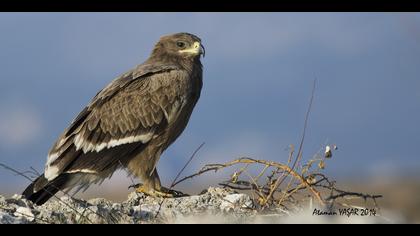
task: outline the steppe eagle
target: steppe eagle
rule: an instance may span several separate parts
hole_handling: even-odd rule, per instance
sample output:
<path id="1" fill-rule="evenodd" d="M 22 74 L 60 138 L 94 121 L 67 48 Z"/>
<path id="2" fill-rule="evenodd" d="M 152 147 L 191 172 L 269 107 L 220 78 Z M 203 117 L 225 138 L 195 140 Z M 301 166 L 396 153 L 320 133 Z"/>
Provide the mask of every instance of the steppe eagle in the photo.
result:
<path id="1" fill-rule="evenodd" d="M 39 205 L 44 203 L 59 191 L 72 189 L 76 186 L 80 189 L 86 189 L 93 183 L 97 183 L 112 175 L 117 169 L 127 168 L 130 173 L 142 180 L 142 186 L 136 190 L 154 196 L 171 197 L 173 194 L 161 186 L 156 166 L 163 151 L 176 140 L 185 128 L 195 105 L 199 99 L 202 87 L 202 65 L 200 60 L 205 51 L 200 38 L 192 34 L 186 33 L 178 33 L 161 37 L 154 47 L 149 57 L 145 62 L 117 78 L 99 92 L 64 131 L 49 151 L 44 173 L 26 188 L 23 194 L 27 199 Z"/>

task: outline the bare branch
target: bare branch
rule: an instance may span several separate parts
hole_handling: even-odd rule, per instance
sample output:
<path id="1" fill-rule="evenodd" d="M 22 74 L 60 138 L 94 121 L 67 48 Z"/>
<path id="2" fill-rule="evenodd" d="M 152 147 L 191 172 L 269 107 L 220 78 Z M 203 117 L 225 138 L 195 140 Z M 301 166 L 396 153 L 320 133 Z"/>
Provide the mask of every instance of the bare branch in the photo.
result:
<path id="1" fill-rule="evenodd" d="M 205 142 L 203 142 L 193 153 L 187 162 L 181 170 L 180 170 L 171 184 L 170 189 L 174 187 L 176 182 L 177 181 L 179 177 L 185 169 L 190 163 L 196 155 L 201 148 L 205 145 Z"/>

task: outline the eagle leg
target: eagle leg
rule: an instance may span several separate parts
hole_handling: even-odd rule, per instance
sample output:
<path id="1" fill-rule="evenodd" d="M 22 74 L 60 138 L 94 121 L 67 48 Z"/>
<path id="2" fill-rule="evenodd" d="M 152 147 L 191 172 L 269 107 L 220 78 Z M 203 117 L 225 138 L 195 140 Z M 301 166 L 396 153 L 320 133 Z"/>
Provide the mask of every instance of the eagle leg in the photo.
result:
<path id="1" fill-rule="evenodd" d="M 174 198 L 178 197 L 189 196 L 188 195 L 181 192 L 166 188 L 162 186 L 161 185 L 160 179 L 157 173 L 156 169 L 155 169 L 152 175 L 148 178 L 144 179 L 144 183 L 143 184 L 139 184 L 133 185 L 131 186 L 136 188 L 136 192 L 143 193 L 149 196 L 155 197 L 168 198 Z"/>

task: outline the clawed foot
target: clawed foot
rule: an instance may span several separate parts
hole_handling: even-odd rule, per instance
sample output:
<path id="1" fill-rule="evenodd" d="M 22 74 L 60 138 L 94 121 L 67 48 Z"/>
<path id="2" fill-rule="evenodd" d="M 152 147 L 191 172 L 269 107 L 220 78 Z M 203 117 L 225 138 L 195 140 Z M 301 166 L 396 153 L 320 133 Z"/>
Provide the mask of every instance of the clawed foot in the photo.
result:
<path id="1" fill-rule="evenodd" d="M 163 187 L 162 186 L 160 190 L 149 188 L 148 188 L 144 185 L 140 184 L 136 184 L 129 187 L 129 188 L 133 187 L 136 188 L 136 192 L 141 193 L 143 193 L 149 196 L 155 197 L 166 198 L 175 198 L 179 197 L 190 196 L 181 192 L 169 189 Z"/>

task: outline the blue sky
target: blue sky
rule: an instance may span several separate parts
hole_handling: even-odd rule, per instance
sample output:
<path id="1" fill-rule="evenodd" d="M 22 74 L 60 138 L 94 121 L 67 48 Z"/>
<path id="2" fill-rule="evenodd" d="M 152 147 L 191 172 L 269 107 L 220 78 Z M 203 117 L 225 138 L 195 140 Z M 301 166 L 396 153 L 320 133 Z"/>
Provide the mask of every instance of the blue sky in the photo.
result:
<path id="1" fill-rule="evenodd" d="M 298 144 L 314 77 L 319 78 L 304 149 L 304 158 L 309 158 L 327 143 L 336 143 L 339 148 L 328 165 L 328 172 L 337 177 L 388 175 L 417 171 L 420 166 L 419 154 L 420 86 L 420 14 L 374 13 L 0 13 L 0 161 L 21 170 L 31 167 L 42 170 L 49 148 L 62 131 L 96 93 L 114 78 L 146 59 L 154 43 L 161 35 L 178 32 L 189 32 L 200 36 L 207 50 L 204 60 L 204 86 L 201 98 L 183 135 L 164 155 L 159 165 L 163 181 L 168 183 L 183 165 L 193 150 L 204 141 L 206 144 L 186 173 L 191 173 L 205 163 L 223 162 L 244 155 L 262 159 L 286 161 L 288 144 Z M 17 191 L 24 188 L 27 183 L 9 172 L 0 169 L 0 191 Z"/>

